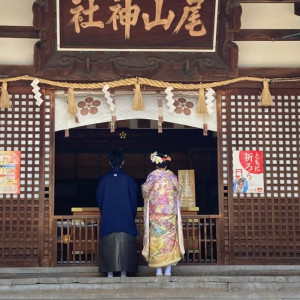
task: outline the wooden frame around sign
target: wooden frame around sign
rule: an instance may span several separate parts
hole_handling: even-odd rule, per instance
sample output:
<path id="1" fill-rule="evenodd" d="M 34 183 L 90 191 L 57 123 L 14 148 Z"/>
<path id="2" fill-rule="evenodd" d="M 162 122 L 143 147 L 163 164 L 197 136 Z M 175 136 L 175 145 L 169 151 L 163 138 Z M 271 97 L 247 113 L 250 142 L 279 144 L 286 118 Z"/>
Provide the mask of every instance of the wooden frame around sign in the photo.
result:
<path id="1" fill-rule="evenodd" d="M 150 51 L 125 48 L 129 51 L 121 51 L 117 48 L 113 51 L 105 51 L 101 49 L 93 51 L 58 51 L 57 47 L 56 20 L 56 0 L 36 0 L 33 5 L 33 27 L 39 31 L 40 40 L 35 44 L 34 55 L 34 73 L 38 76 L 46 76 L 51 79 L 66 80 L 66 75 L 69 81 L 110 81 L 132 76 L 147 77 L 159 80 L 186 82 L 194 82 L 215 80 L 216 76 L 220 79 L 237 76 L 238 48 L 233 42 L 234 33 L 240 30 L 241 5 L 231 0 L 220 0 L 219 6 L 216 42 L 216 48 L 214 52 L 197 52 L 196 50 L 184 51 L 180 48 L 172 52 L 164 51 L 168 49 Z"/>

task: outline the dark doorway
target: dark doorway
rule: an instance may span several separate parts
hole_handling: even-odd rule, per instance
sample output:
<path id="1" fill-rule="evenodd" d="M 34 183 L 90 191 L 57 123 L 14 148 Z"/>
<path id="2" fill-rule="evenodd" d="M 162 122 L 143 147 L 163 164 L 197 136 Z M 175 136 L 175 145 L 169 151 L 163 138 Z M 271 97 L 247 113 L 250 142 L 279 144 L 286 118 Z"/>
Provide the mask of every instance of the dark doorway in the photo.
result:
<path id="1" fill-rule="evenodd" d="M 55 215 L 71 214 L 71 207 L 97 207 L 95 195 L 96 187 L 100 176 L 110 170 L 107 158 L 109 151 L 121 148 L 125 154 L 125 162 L 123 169 L 134 177 L 139 186 L 144 182 L 148 174 L 155 169 L 150 160 L 150 154 L 156 150 L 168 153 L 172 157 L 171 169 L 176 175 L 179 170 L 194 169 L 195 175 L 196 204 L 199 208 L 199 214 L 218 214 L 217 137 L 210 132 L 208 136 L 203 136 L 202 129 L 164 129 L 162 134 L 153 129 L 118 129 L 112 134 L 106 129 L 87 129 L 70 129 L 70 137 L 65 137 L 63 130 L 56 133 L 55 193 Z M 143 199 L 140 191 L 139 200 L 139 206 L 143 206 Z"/>

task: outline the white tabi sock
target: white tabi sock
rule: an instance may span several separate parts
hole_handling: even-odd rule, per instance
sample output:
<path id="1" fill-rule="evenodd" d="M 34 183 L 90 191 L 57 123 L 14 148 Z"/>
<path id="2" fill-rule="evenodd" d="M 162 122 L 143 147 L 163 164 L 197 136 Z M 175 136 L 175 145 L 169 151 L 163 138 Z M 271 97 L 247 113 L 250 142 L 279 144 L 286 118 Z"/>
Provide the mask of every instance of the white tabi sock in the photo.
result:
<path id="1" fill-rule="evenodd" d="M 168 276 L 171 275 L 171 265 L 167 266 L 165 269 L 165 273 L 163 274 Z"/>
<path id="2" fill-rule="evenodd" d="M 113 278 L 113 272 L 108 272 L 108 276 L 109 278 Z"/>
<path id="3" fill-rule="evenodd" d="M 162 270 L 162 268 L 157 268 L 156 271 L 156 276 L 162 276 L 163 275 Z"/>
<path id="4" fill-rule="evenodd" d="M 121 277 L 127 277 L 127 275 L 126 271 L 122 271 L 121 273 Z"/>

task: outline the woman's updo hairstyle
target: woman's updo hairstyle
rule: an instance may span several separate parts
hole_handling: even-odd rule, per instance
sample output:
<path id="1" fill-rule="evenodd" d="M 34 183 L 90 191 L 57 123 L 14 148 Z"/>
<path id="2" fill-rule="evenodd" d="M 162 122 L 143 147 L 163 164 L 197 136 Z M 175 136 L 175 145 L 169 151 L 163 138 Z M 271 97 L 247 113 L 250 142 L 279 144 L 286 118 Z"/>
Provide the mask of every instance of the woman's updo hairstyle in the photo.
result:
<path id="1" fill-rule="evenodd" d="M 169 164 L 171 160 L 170 156 L 167 154 L 165 154 L 160 152 L 154 151 L 156 152 L 152 153 L 150 157 L 151 161 L 155 163 L 157 167 L 162 168 L 168 167 L 166 168 L 169 169 Z"/>

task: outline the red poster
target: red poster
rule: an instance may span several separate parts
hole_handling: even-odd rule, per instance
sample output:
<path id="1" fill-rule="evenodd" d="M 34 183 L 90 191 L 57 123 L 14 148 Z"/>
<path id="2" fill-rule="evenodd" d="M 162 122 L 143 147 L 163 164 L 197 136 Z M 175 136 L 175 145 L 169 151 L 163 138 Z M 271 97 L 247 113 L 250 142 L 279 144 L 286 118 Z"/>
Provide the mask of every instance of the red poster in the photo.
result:
<path id="1" fill-rule="evenodd" d="M 233 189 L 234 193 L 264 193 L 264 177 L 263 156 L 263 152 L 254 150 L 255 151 L 249 150 L 251 151 L 233 151 L 233 176 L 234 180 L 233 185 Z"/>
<path id="2" fill-rule="evenodd" d="M 20 172 L 21 152 L 19 151 L 0 151 L 0 194 L 20 194 Z"/>

